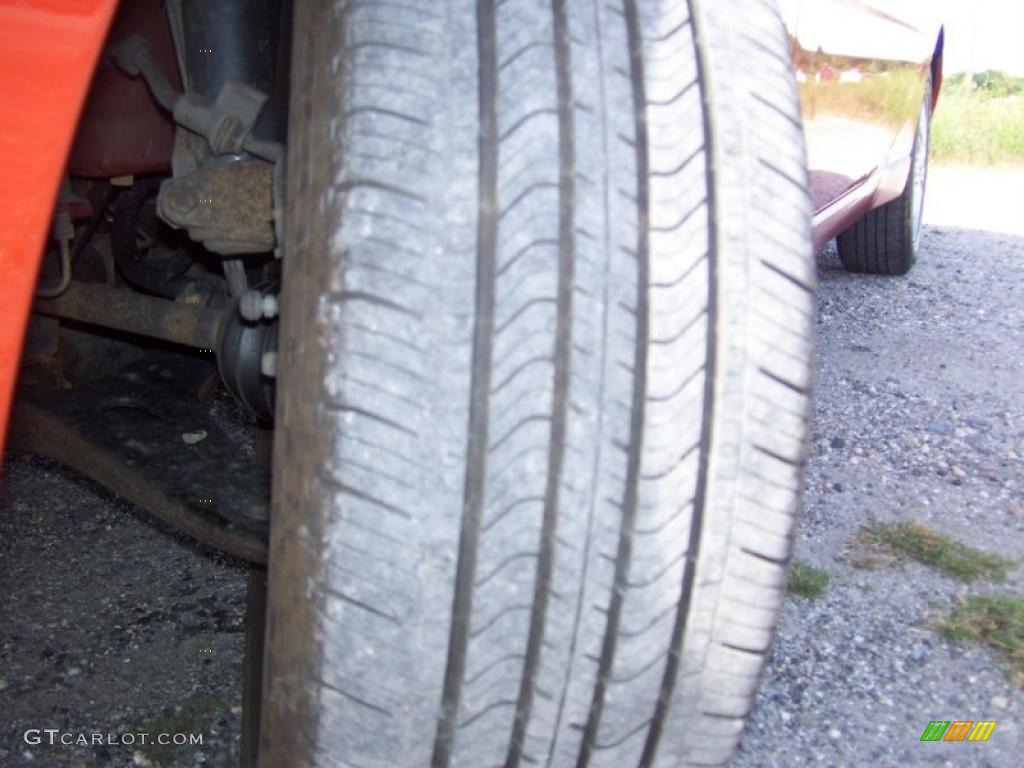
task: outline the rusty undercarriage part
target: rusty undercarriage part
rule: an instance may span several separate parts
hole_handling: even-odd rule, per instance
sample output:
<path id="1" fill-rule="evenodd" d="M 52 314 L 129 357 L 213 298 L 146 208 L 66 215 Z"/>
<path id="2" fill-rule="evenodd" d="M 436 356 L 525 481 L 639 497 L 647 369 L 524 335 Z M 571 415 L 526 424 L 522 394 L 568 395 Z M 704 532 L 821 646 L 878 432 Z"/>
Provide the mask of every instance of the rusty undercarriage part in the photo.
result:
<path id="1" fill-rule="evenodd" d="M 228 256 L 246 253 L 262 253 L 274 250 L 276 244 L 275 199 L 281 197 L 281 183 L 275 184 L 275 163 L 280 164 L 284 156 L 284 144 L 256 137 L 254 131 L 268 100 L 267 94 L 237 79 L 223 79 L 215 101 L 196 91 L 178 92 L 171 84 L 150 43 L 140 36 L 132 36 L 118 43 L 111 52 L 119 67 L 128 74 L 143 76 L 158 104 L 171 112 L 176 123 L 184 129 L 204 138 L 214 155 L 182 175 L 182 169 L 175 165 L 175 178 L 164 183 L 158 202 L 159 216 L 173 227 L 187 229 L 191 237 L 213 252 Z M 238 295 L 246 287 L 238 284 Z M 243 152 L 248 159 L 237 159 Z"/>
<path id="2" fill-rule="evenodd" d="M 182 532 L 230 554 L 260 565 L 267 561 L 266 534 L 269 505 L 269 473 L 267 467 L 243 455 L 238 443 L 231 439 L 198 399 L 199 384 L 213 372 L 209 362 L 178 355 L 160 354 L 129 365 L 120 373 L 65 390 L 28 389 L 20 391 L 11 432 L 13 445 L 25 451 L 48 456 L 92 478 Z"/>
<path id="3" fill-rule="evenodd" d="M 223 255 L 270 252 L 275 245 L 273 178 L 275 166 L 262 160 L 239 161 L 204 165 L 185 175 L 166 180 L 161 186 L 157 206 L 158 215 L 172 227 L 187 229 L 192 239 L 201 242 L 208 250 Z"/>
<path id="4" fill-rule="evenodd" d="M 60 298 L 37 300 L 32 309 L 37 314 L 118 330 L 191 347 L 215 352 L 219 371 L 226 387 L 253 415 L 265 422 L 273 419 L 277 338 L 276 314 L 249 321 L 242 317 L 237 303 L 215 309 L 148 296 L 130 290 L 113 288 L 104 285 L 73 282 Z M 276 297 L 276 284 L 262 286 L 260 296 L 268 301 Z"/>
<path id="5" fill-rule="evenodd" d="M 73 282 L 60 297 L 52 299 L 38 299 L 33 306 L 33 311 L 40 314 L 128 332 L 196 348 L 213 349 L 217 346 L 224 317 L 232 308 L 214 309 L 147 296 L 130 290 L 114 288 L 99 284 Z"/>
<path id="6" fill-rule="evenodd" d="M 186 163 L 179 158 L 173 161 L 175 177 L 163 183 L 158 202 L 158 215 L 172 227 L 185 229 L 211 252 L 226 256 L 274 251 L 279 258 L 278 240 L 281 233 L 280 211 L 282 207 L 284 144 L 276 139 L 284 135 L 277 115 L 282 99 L 273 77 L 276 64 L 267 69 L 261 59 L 255 67 L 243 64 L 254 59 L 229 55 L 245 49 L 234 44 L 239 36 L 254 45 L 267 25 L 261 24 L 246 31 L 258 33 L 252 40 L 240 29 L 225 36 L 226 50 L 215 57 L 201 57 L 191 62 L 185 80 L 189 87 L 183 94 L 171 84 L 149 41 L 138 35 L 121 40 L 110 51 L 119 68 L 130 75 L 142 75 L 157 102 L 171 113 L 179 127 L 180 148 L 200 142 L 192 159 Z M 172 11 L 185 35 L 204 19 L 229 19 L 206 3 L 186 4 Z M 246 289 L 242 265 L 225 262 L 225 271 L 233 295 L 239 297 Z M 281 15 L 281 7 L 260 5 L 257 18 L 270 20 Z M 246 82 L 250 79 L 273 92 L 274 98 Z M 220 66 L 208 66 L 210 61 L 220 62 Z"/>
<path id="7" fill-rule="evenodd" d="M 234 79 L 226 81 L 213 104 L 200 94 L 175 91 L 157 59 L 151 43 L 139 36 L 132 36 L 120 42 L 113 50 L 115 61 L 127 74 L 143 76 L 158 103 L 171 112 L 176 123 L 206 138 L 216 154 L 239 153 L 243 150 L 274 163 L 284 156 L 281 143 L 253 138 L 251 132 L 268 98 L 266 94 Z"/>

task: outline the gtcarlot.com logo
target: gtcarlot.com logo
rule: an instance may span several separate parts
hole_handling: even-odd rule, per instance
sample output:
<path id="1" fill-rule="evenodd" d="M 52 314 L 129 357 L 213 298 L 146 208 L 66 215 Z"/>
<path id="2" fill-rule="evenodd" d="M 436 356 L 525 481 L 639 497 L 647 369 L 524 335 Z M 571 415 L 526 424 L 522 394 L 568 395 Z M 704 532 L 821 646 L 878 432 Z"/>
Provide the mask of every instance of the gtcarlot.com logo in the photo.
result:
<path id="1" fill-rule="evenodd" d="M 58 729 L 45 728 L 47 729 L 29 729 L 24 732 L 23 737 L 25 743 L 32 746 L 46 745 L 83 746 L 95 745 L 128 746 L 152 744 L 165 745 L 203 745 L 203 734 L 185 733 L 165 733 L 135 732 L 115 733 L 62 731 Z"/>

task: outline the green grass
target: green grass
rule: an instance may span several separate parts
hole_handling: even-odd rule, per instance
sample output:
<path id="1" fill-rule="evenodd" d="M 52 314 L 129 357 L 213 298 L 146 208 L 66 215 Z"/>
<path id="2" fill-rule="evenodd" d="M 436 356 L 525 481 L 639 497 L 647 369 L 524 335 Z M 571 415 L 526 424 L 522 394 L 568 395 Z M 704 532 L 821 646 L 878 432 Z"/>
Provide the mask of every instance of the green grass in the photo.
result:
<path id="1" fill-rule="evenodd" d="M 973 74 L 970 85 L 966 84 L 967 75 L 963 73 L 954 74 L 945 79 L 946 87 L 960 89 L 966 88 L 972 91 L 977 91 L 991 97 L 1003 97 L 1024 94 L 1024 77 L 1017 77 L 998 70 L 987 70 Z"/>
<path id="2" fill-rule="evenodd" d="M 903 522 L 895 524 L 875 524 L 863 529 L 860 538 L 862 543 L 874 548 L 890 552 L 897 556 L 908 558 L 937 569 L 962 581 L 969 582 L 984 578 L 997 581 L 1005 581 L 1008 570 L 1016 566 L 1015 562 L 996 555 L 984 552 L 949 538 L 915 522 Z"/>
<path id="3" fill-rule="evenodd" d="M 1019 684 L 1024 684 L 1024 599 L 1015 595 L 990 595 L 970 597 L 950 614 L 940 627 L 941 633 L 952 640 L 964 640 L 994 647 L 1004 655 L 1012 666 L 1012 675 Z"/>
<path id="4" fill-rule="evenodd" d="M 1013 77 L 997 71 L 977 72 L 969 82 L 965 75 L 954 75 L 945 79 L 932 124 L 931 159 L 936 163 L 971 165 L 1024 165 L 1024 78 Z M 861 82 L 820 82 L 810 78 L 798 85 L 805 116 L 830 114 L 862 120 L 897 130 L 903 126 L 908 115 L 915 114 L 921 99 L 922 87 L 919 73 L 907 70 L 897 70 L 885 73 L 869 72 Z M 803 71 L 811 71 L 815 68 L 808 64 Z"/>
<path id="5" fill-rule="evenodd" d="M 829 582 L 829 576 L 826 571 L 804 563 L 798 562 L 792 564 L 789 575 L 788 584 L 788 591 L 799 596 L 811 599 L 820 597 L 825 591 Z"/>
<path id="6" fill-rule="evenodd" d="M 936 163 L 981 165 L 1024 164 L 1024 95 L 1018 94 L 993 98 L 984 91 L 972 92 L 961 88 L 951 87 L 943 90 L 933 119 L 931 145 L 931 160 Z"/>
<path id="7" fill-rule="evenodd" d="M 845 117 L 853 116 L 897 130 L 923 97 L 920 77 L 917 73 L 908 71 L 896 71 L 883 76 L 870 76 L 857 83 L 820 82 L 809 80 L 799 84 L 800 97 L 805 110 L 809 115 L 824 114 L 833 114 Z"/>

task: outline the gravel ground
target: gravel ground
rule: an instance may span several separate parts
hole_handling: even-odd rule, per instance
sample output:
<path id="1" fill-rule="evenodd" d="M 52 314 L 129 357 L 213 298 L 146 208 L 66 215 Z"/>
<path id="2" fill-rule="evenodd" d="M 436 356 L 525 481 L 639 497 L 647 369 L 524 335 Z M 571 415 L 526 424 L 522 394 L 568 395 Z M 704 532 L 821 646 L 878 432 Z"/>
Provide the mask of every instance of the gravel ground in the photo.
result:
<path id="1" fill-rule="evenodd" d="M 114 494 L 46 459 L 16 455 L 8 457 L 0 490 L 0 648 L 0 766 L 238 766 L 246 577 L 245 565 L 172 532 Z M 24 743 L 26 729 L 59 729 L 65 740 L 127 734 L 131 745 L 50 745 L 45 733 L 39 746 Z M 140 732 L 152 740 L 162 733 L 203 734 L 203 747 L 141 744 Z M 225 428 L 237 421 L 237 409 L 228 394 L 218 393 L 208 406 Z"/>
<path id="2" fill-rule="evenodd" d="M 1024 560 L 1024 235 L 1020 201 L 1024 196 L 1024 173 L 939 168 L 933 171 L 921 258 L 909 276 L 895 279 L 845 275 L 833 247 L 819 255 L 818 376 L 804 514 L 797 535 L 795 559 L 823 568 L 832 576 L 828 592 L 815 602 L 793 597 L 786 604 L 770 663 L 736 765 L 1017 766 L 1024 764 L 1024 702 L 996 653 L 940 639 L 931 628 L 962 596 L 1006 590 L 1024 594 L 1024 573 L 1015 571 L 1006 585 L 962 584 L 918 564 L 864 571 L 849 564 L 852 542 L 862 524 L 914 520 L 989 552 Z M 983 720 L 999 721 L 987 744 L 921 743 L 919 738 L 930 720 Z"/>
<path id="3" fill-rule="evenodd" d="M 1024 740 L 1024 705 L 1002 662 L 989 650 L 945 641 L 931 628 L 962 596 L 1000 590 L 1024 592 L 1024 574 L 1016 570 L 1007 585 L 961 584 L 916 564 L 865 570 L 850 564 L 852 541 L 862 524 L 914 519 L 993 553 L 1024 559 L 1024 269 L 1023 172 L 938 169 L 933 172 L 922 260 L 908 278 L 845 276 L 832 249 L 819 255 L 819 375 L 805 513 L 798 532 L 795 558 L 828 570 L 832 582 L 822 599 L 789 599 L 763 685 L 736 766 L 865 765 L 1020 766 Z M 155 527 L 143 514 L 90 482 L 36 457 L 12 456 L 0 490 L 0 740 L 0 766 L 236 765 L 238 756 L 245 575 L 243 566 Z M 55 728 L 72 733 L 202 732 L 203 746 L 155 751 L 151 748 L 26 745 L 21 736 L 27 728 Z M 920 734 L 932 719 L 999 720 L 990 742 L 981 744 L 920 743 Z"/>

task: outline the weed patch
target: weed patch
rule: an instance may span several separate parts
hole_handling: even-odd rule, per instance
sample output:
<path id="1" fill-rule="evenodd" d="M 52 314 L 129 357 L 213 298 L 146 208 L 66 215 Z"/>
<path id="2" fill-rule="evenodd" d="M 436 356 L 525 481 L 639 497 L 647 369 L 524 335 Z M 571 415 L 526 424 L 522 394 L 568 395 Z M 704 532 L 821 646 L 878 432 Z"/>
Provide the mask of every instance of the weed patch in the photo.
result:
<path id="1" fill-rule="evenodd" d="M 1024 599 L 1016 595 L 971 596 L 950 614 L 940 627 L 941 633 L 950 639 L 967 641 L 988 645 L 1000 651 L 1012 666 L 1012 675 L 1017 683 L 1024 685 Z"/>
<path id="2" fill-rule="evenodd" d="M 890 553 L 898 558 L 907 558 L 934 568 L 962 581 L 969 582 L 981 579 L 988 579 L 1001 582 L 1006 580 L 1008 570 L 1014 567 L 1016 563 L 1000 556 L 984 552 L 949 538 L 915 522 L 902 522 L 895 524 L 875 524 L 864 529 L 860 536 L 860 543 L 875 552 Z"/>
<path id="3" fill-rule="evenodd" d="M 796 562 L 791 567 L 788 582 L 788 591 L 796 595 L 811 599 L 820 597 L 826 590 L 830 577 L 826 571 L 804 563 Z"/>

